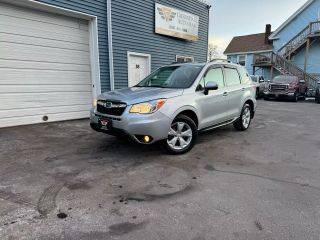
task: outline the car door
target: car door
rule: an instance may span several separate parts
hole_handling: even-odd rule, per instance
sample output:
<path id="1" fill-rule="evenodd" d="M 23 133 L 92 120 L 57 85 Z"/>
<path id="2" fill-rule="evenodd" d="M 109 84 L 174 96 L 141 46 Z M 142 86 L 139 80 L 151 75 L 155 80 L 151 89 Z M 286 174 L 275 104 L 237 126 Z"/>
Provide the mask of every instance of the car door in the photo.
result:
<path id="1" fill-rule="evenodd" d="M 201 118 L 201 127 L 204 128 L 221 123 L 221 122 L 226 121 L 226 116 L 225 112 L 227 108 L 228 103 L 225 82 L 224 77 L 223 70 L 221 66 L 215 66 L 209 68 L 204 75 L 199 84 L 197 89 L 196 96 L 196 101 L 199 111 Z M 208 95 L 204 95 L 204 90 L 205 86 L 209 81 L 214 82 L 218 84 L 218 90 L 209 91 Z"/>
<path id="2" fill-rule="evenodd" d="M 228 94 L 228 111 L 229 118 L 233 118 L 238 117 L 242 106 L 240 106 L 245 89 L 245 88 L 241 83 L 241 78 L 239 73 L 236 67 L 232 66 L 226 66 L 225 65 L 224 70 L 226 85 L 226 90 Z"/>

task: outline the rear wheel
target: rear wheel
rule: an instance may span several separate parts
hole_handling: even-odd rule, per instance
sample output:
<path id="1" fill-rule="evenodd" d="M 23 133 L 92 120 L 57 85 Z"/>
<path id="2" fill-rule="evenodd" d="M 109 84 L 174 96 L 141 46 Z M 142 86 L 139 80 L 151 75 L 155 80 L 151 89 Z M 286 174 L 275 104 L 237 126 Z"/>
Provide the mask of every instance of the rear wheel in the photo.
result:
<path id="1" fill-rule="evenodd" d="M 259 99 L 260 97 L 260 91 L 258 87 L 256 90 L 256 99 Z"/>
<path id="2" fill-rule="evenodd" d="M 238 131 L 243 131 L 247 130 L 250 126 L 252 118 L 251 109 L 250 105 L 249 104 L 245 104 L 242 109 L 240 117 L 234 124 L 235 129 L 240 130 Z"/>
<path id="3" fill-rule="evenodd" d="M 298 92 L 294 93 L 294 95 L 292 99 L 293 102 L 298 102 L 298 93 L 296 93 Z"/>
<path id="4" fill-rule="evenodd" d="M 193 147 L 197 137 L 198 133 L 196 125 L 192 119 L 184 115 L 180 115 L 176 117 L 176 118 L 172 123 L 169 131 L 167 139 L 163 141 L 164 146 L 168 153 L 173 154 L 182 154 L 187 152 L 191 150 Z"/>

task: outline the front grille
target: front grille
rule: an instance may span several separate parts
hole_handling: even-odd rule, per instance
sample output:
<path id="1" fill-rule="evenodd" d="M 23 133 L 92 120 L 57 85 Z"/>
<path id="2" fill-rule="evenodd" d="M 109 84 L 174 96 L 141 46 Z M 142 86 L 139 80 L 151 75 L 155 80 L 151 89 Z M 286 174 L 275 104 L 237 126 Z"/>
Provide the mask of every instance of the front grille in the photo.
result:
<path id="1" fill-rule="evenodd" d="M 120 102 L 111 101 L 105 100 L 99 100 L 97 103 L 97 110 L 99 113 L 116 116 L 121 116 L 124 112 L 127 106 L 126 103 Z"/>
<path id="2" fill-rule="evenodd" d="M 270 90 L 273 91 L 286 91 L 287 89 L 287 85 L 279 85 L 274 84 L 270 85 Z"/>

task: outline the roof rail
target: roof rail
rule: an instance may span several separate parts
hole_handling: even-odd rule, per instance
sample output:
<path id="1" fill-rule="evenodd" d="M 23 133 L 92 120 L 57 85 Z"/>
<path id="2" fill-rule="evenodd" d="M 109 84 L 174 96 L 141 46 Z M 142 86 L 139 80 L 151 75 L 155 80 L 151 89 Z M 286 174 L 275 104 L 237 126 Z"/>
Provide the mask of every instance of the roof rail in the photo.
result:
<path id="1" fill-rule="evenodd" d="M 220 58 L 216 58 L 211 60 L 208 62 L 212 62 L 219 61 L 231 63 L 231 61 L 227 59 Z"/>
<path id="2" fill-rule="evenodd" d="M 175 61 L 170 64 L 188 64 L 197 63 L 195 62 L 179 62 Z"/>

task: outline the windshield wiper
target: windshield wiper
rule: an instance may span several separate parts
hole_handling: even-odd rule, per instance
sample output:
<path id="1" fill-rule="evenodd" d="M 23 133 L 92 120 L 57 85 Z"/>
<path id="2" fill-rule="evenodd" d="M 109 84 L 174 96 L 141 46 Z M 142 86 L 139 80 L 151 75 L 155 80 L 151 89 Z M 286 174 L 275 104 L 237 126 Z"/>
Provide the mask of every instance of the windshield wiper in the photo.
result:
<path id="1" fill-rule="evenodd" d="M 159 85 L 154 85 L 150 86 L 142 86 L 140 87 L 144 87 L 153 88 L 151 87 L 156 88 L 167 88 L 165 86 Z"/>

